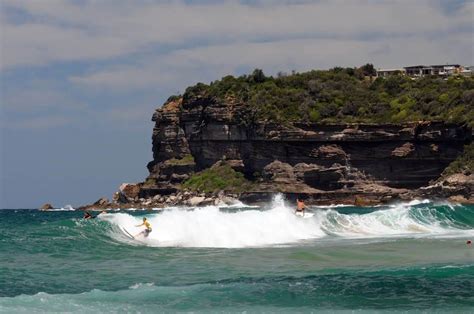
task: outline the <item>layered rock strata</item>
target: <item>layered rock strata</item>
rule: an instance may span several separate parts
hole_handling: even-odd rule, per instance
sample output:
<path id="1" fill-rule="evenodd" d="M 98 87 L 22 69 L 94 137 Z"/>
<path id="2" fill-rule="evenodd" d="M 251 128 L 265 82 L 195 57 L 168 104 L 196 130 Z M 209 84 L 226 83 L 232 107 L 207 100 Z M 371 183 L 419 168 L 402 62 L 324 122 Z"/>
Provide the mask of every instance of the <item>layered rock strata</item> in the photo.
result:
<path id="1" fill-rule="evenodd" d="M 244 173 L 245 177 L 257 183 L 254 189 L 239 196 L 244 199 L 263 199 L 268 193 L 281 192 L 290 195 L 303 195 L 315 202 L 329 203 L 350 201 L 361 197 L 368 200 L 387 201 L 424 186 L 437 179 L 448 164 L 454 160 L 463 150 L 464 145 L 472 141 L 472 132 L 468 127 L 438 122 L 422 122 L 402 124 L 342 124 L 326 125 L 302 123 L 277 124 L 267 121 L 258 121 L 247 105 L 236 103 L 230 98 L 224 103 L 201 96 L 195 96 L 189 99 L 180 98 L 169 102 L 155 112 L 152 119 L 155 123 L 152 139 L 153 145 L 153 160 L 148 165 L 150 174 L 146 181 L 139 186 L 138 198 L 149 199 L 158 196 L 174 195 L 181 190 L 181 183 L 196 172 L 207 168 L 224 159 L 236 170 Z"/>

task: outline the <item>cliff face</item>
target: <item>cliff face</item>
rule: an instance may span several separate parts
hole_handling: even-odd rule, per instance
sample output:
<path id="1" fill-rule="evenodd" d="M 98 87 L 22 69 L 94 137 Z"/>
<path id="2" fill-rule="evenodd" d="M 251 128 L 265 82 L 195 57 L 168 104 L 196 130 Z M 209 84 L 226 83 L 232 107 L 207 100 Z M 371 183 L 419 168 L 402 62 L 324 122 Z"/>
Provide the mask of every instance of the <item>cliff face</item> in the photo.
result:
<path id="1" fill-rule="evenodd" d="M 150 174 L 140 193 L 142 197 L 171 194 L 179 190 L 179 184 L 190 177 L 192 173 L 210 167 L 218 161 L 224 160 L 236 170 L 244 173 L 246 177 L 257 182 L 255 190 L 247 193 L 282 192 L 293 194 L 303 193 L 321 198 L 341 198 L 356 195 L 383 195 L 393 197 L 406 191 L 427 185 L 430 181 L 438 178 L 447 165 L 461 153 L 465 144 L 471 142 L 472 132 L 468 127 L 438 122 L 424 122 L 405 124 L 346 124 L 330 125 L 308 124 L 279 124 L 256 120 L 248 106 L 229 99 L 223 102 L 201 96 L 169 101 L 152 116 L 155 126 L 153 132 L 153 160 L 148 165 Z"/>

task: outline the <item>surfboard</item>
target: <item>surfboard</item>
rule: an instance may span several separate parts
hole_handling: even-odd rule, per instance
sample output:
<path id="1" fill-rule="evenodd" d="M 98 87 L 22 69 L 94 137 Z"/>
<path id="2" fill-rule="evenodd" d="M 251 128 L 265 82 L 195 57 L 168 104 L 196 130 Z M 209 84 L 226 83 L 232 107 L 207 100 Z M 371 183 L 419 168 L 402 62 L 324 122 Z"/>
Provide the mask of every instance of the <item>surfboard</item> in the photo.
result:
<path id="1" fill-rule="evenodd" d="M 296 212 L 295 215 L 302 218 L 309 218 L 314 216 L 314 213 L 305 212 L 305 213 L 300 212 Z"/>
<path id="2" fill-rule="evenodd" d="M 120 228 L 126 235 L 132 239 L 135 239 L 135 237 L 128 232 L 125 228 L 121 227 Z"/>

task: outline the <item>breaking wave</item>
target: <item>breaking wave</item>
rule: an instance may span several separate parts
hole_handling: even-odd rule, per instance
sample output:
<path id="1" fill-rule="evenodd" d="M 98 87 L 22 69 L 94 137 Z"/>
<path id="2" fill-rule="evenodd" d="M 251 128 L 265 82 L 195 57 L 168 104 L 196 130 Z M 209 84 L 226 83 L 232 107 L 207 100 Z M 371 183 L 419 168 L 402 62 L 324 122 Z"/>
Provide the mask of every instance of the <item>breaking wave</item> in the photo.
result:
<path id="1" fill-rule="evenodd" d="M 214 206 L 195 208 L 179 208 L 166 209 L 159 213 L 151 213 L 146 215 L 154 230 L 147 238 L 139 235 L 134 239 L 127 236 L 123 229 L 134 235 L 139 234 L 143 227 L 137 227 L 141 222 L 143 216 L 134 216 L 127 213 L 120 213 L 100 215 L 100 219 L 109 222 L 112 226 L 112 238 L 137 245 L 192 247 L 221 247 L 236 248 L 294 244 L 303 241 L 333 237 L 358 238 L 422 236 L 441 237 L 474 235 L 474 214 L 470 208 L 462 206 L 436 205 L 427 201 L 420 201 L 374 208 L 370 211 L 359 212 L 355 207 L 333 208 L 322 209 L 321 207 L 310 209 L 305 217 L 295 216 L 293 207 L 285 203 L 281 196 L 277 196 L 267 209 L 244 208 L 232 211 L 224 210 Z"/>

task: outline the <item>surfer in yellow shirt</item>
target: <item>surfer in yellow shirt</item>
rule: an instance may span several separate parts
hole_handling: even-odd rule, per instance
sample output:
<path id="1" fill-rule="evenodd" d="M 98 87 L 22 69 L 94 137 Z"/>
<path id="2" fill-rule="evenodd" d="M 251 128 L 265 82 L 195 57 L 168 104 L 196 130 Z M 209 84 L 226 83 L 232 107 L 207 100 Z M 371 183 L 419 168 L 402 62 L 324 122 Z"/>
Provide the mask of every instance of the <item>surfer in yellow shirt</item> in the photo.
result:
<path id="1" fill-rule="evenodd" d="M 148 222 L 146 217 L 143 218 L 143 223 L 139 225 L 138 225 L 135 227 L 145 226 L 145 230 L 144 230 L 136 235 L 135 237 L 143 233 L 144 237 L 148 237 L 148 236 L 152 231 L 151 224 Z"/>

